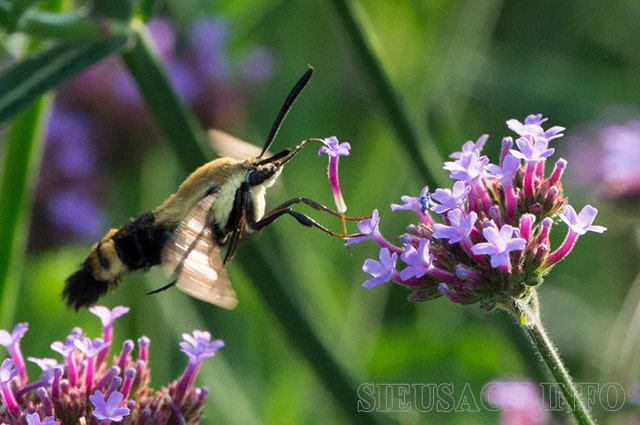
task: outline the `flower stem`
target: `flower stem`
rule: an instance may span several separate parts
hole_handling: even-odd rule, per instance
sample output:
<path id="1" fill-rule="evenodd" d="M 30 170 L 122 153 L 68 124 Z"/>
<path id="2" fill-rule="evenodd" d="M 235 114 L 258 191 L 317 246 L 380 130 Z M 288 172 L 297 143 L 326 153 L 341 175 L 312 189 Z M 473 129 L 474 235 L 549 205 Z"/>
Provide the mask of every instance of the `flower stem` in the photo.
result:
<path id="1" fill-rule="evenodd" d="M 518 322 L 547 366 L 560 388 L 569 408 L 578 424 L 583 425 L 590 425 L 595 424 L 580 396 L 579 392 L 561 359 L 557 350 L 553 344 L 540 320 L 539 315 L 537 294 L 534 289 L 531 297 L 526 300 L 512 299 L 508 309 L 510 313 Z"/>

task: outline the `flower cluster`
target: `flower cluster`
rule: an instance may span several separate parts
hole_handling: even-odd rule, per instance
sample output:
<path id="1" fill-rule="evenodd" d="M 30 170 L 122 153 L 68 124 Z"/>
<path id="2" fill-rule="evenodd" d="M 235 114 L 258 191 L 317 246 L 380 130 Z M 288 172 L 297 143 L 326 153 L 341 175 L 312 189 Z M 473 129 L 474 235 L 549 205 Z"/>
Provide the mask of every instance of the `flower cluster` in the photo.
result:
<path id="1" fill-rule="evenodd" d="M 0 344 L 6 347 L 10 356 L 3 361 L 0 367 L 0 392 L 3 403 L 0 412 L 0 424 L 22 425 L 85 424 L 109 424 L 113 422 L 122 422 L 128 424 L 198 424 L 208 393 L 207 387 L 195 388 L 193 384 L 203 360 L 214 355 L 225 344 L 220 340 L 211 341 L 211 335 L 207 332 L 195 330 L 192 335 L 184 334 L 180 347 L 190 360 L 181 377 L 160 391 L 154 391 L 149 387 L 150 373 L 148 362 L 150 340 L 144 336 L 138 339 L 138 355 L 136 360 L 132 355 L 135 344 L 130 340 L 125 341 L 119 354 L 115 356 L 111 366 L 106 362 L 113 337 L 113 324 L 115 319 L 129 311 L 127 307 L 115 307 L 112 311 L 100 305 L 89 309 L 102 321 L 103 331 L 102 337 L 92 339 L 86 336 L 80 328 L 74 328 L 65 340 L 52 343 L 51 348 L 62 356 L 62 362 L 49 358 L 27 358 L 44 370 L 37 381 L 29 382 L 26 371 L 25 363 L 20 347 L 20 341 L 28 329 L 28 323 L 20 323 L 10 332 L 0 329 Z"/>
<path id="2" fill-rule="evenodd" d="M 136 163 L 157 141 L 157 130 L 134 81 L 125 67 L 117 58 L 113 57 L 100 62 L 58 88 L 46 134 L 45 153 L 47 160 L 43 164 L 36 194 L 30 244 L 42 249 L 49 244 L 58 244 L 69 238 L 93 240 L 103 232 L 106 218 L 99 202 L 107 184 L 99 178 L 102 163 L 111 163 L 120 167 Z M 194 113 L 204 128 L 229 128 L 236 127 L 243 122 L 247 103 L 270 76 L 273 68 L 273 57 L 264 46 L 248 46 L 241 54 L 231 55 L 229 51 L 229 24 L 221 17 L 198 18 L 186 28 L 178 28 L 175 22 L 168 18 L 154 18 L 148 22 L 149 34 L 173 87 L 181 99 Z"/>
<path id="3" fill-rule="evenodd" d="M 392 211 L 411 210 L 418 216 L 418 223 L 408 226 L 407 232 L 400 237 L 401 247 L 390 242 L 379 232 L 379 215 L 376 209 L 371 217 L 358 223 L 361 234 L 348 240 L 347 245 L 371 239 L 380 246 L 379 260 L 367 259 L 362 269 L 373 277 L 362 284 L 369 288 L 388 281 L 394 281 L 410 289 L 412 301 L 424 301 L 444 295 L 454 302 L 468 304 L 479 302 L 484 308 L 491 310 L 511 297 L 522 298 L 530 294 L 530 288 L 540 284 L 544 275 L 570 252 L 579 236 L 589 231 L 601 233 L 606 228 L 592 224 L 598 211 L 588 204 L 578 214 L 564 196 L 561 181 L 567 162 L 562 159 L 557 160 L 550 174 L 545 177 L 545 163 L 554 152 L 548 142 L 563 136 L 564 127 L 555 126 L 545 130 L 542 126 L 547 119 L 539 115 L 528 115 L 523 122 L 513 119 L 507 121 L 507 126 L 519 136 L 515 139 L 508 137 L 503 138 L 499 164 L 492 164 L 482 151 L 489 135 L 483 135 L 476 142 L 468 141 L 444 165 L 454 183 L 451 189 L 437 189 L 431 193 L 426 186 L 417 197 L 402 196 L 402 204 L 391 204 Z M 550 230 L 559 220 L 567 224 L 569 230 L 563 242 L 553 251 L 550 245 Z M 405 265 L 399 271 L 399 260 Z"/>

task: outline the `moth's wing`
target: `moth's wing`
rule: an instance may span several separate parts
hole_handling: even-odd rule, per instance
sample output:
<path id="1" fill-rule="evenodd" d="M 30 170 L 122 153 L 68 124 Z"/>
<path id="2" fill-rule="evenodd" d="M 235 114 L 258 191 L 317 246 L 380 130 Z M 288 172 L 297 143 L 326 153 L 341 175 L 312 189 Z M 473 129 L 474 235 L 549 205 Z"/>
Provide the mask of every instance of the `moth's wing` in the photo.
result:
<path id="1" fill-rule="evenodd" d="M 261 148 L 238 138 L 220 130 L 214 129 L 208 130 L 209 141 L 211 146 L 218 156 L 223 157 L 228 157 L 233 159 L 242 160 L 259 156 L 261 152 Z M 271 153 L 265 153 L 266 157 L 271 156 Z"/>
<path id="2" fill-rule="evenodd" d="M 218 198 L 218 193 L 213 193 L 204 198 L 190 210 L 163 249 L 162 258 L 162 263 L 175 278 L 175 284 L 181 290 L 191 296 L 227 309 L 234 309 L 238 302 L 236 294 L 232 287 L 222 260 L 219 248 L 212 233 L 211 226 L 208 219 L 212 207 Z"/>

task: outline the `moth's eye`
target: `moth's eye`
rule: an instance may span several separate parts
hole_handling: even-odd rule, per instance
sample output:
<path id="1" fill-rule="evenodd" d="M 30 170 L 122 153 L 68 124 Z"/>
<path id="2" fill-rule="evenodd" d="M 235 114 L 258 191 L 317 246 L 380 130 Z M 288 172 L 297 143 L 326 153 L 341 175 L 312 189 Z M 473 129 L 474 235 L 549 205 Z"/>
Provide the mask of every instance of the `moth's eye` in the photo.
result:
<path id="1" fill-rule="evenodd" d="M 273 164 L 265 164 L 267 165 L 260 166 L 251 170 L 247 173 L 246 180 L 250 187 L 257 186 L 262 184 L 268 179 L 274 175 L 278 168 Z"/>

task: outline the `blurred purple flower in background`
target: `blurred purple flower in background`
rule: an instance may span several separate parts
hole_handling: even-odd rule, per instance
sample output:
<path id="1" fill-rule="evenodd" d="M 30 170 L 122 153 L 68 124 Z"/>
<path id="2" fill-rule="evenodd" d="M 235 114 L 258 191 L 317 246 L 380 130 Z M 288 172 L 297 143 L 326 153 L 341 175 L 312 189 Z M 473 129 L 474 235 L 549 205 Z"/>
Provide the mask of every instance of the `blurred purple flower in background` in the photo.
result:
<path id="1" fill-rule="evenodd" d="M 623 118 L 621 114 L 616 114 L 599 124 L 586 126 L 568 138 L 567 143 L 567 155 L 570 161 L 578 165 L 569 172 L 567 177 L 571 184 L 591 192 L 595 191 L 600 196 L 614 200 L 640 200 L 640 132 L 640 118 L 634 113 L 635 118 L 627 119 Z"/>
<path id="2" fill-rule="evenodd" d="M 402 196 L 403 205 L 391 204 L 392 211 L 407 210 L 416 212 L 418 222 L 407 227 L 408 232 L 398 237 L 404 246 L 393 245 L 379 231 L 379 216 L 376 210 L 371 217 L 358 223 L 360 234 L 346 241 L 348 245 L 370 239 L 380 246 L 379 261 L 370 259 L 364 262 L 363 271 L 373 276 L 362 285 L 370 288 L 390 280 L 411 289 L 410 301 L 424 301 L 444 295 L 456 303 L 469 304 L 479 302 L 487 311 L 506 304 L 513 298 L 522 299 L 531 293 L 530 289 L 540 284 L 551 268 L 569 254 L 579 236 L 589 232 L 601 233 L 607 229 L 593 224 L 598 210 L 588 205 L 577 214 L 563 193 L 561 179 L 567 163 L 564 159 L 557 160 L 547 177 L 544 164 L 554 151 L 549 142 L 562 136 L 563 127 L 555 126 L 546 130 L 541 126 L 547 119 L 537 114 L 527 116 L 523 123 L 514 119 L 507 121 L 507 126 L 520 136 L 515 141 L 510 137 L 503 138 L 499 164 L 492 164 L 482 151 L 488 136 L 484 135 L 475 142 L 465 142 L 461 151 L 450 155 L 453 160 L 445 162 L 444 167 L 455 182 L 452 189 L 436 189 L 431 194 L 425 187 L 418 197 Z M 552 251 L 549 235 L 553 224 L 562 221 L 568 226 L 565 239 L 556 249 Z"/>
<path id="3" fill-rule="evenodd" d="M 143 155 L 157 143 L 158 133 L 133 80 L 124 66 L 115 58 L 109 58 L 94 66 L 61 86 L 56 93 L 56 98 L 46 135 L 45 153 L 36 195 L 30 235 L 30 247 L 41 248 L 61 243 L 69 239 L 93 240 L 105 231 L 104 199 L 108 185 L 106 170 L 120 170 L 132 164 L 138 164 Z M 155 18 L 148 23 L 149 33 L 172 84 L 182 101 L 192 109 L 204 128 L 234 128 L 243 122 L 247 102 L 272 74 L 273 60 L 269 51 L 261 46 L 247 46 L 240 55 L 230 55 L 228 51 L 229 39 L 228 23 L 222 18 L 199 18 L 182 30 L 170 18 Z"/>
<path id="4" fill-rule="evenodd" d="M 549 416 L 545 408 L 541 393 L 541 388 L 533 383 L 528 381 L 516 380 L 499 380 L 488 383 L 483 389 L 483 395 L 486 400 L 501 411 L 500 425 L 542 425 L 548 422 Z"/>
<path id="5" fill-rule="evenodd" d="M 106 362 L 111 346 L 114 319 L 128 312 L 128 308 L 119 306 L 112 310 L 98 306 L 89 310 L 99 317 L 103 325 L 103 334 L 101 338 L 89 339 L 80 328 L 75 328 L 65 340 L 52 343 L 50 348 L 63 356 L 62 364 L 52 359 L 28 359 L 43 368 L 41 379 L 29 383 L 19 344 L 28 327 L 25 323 L 18 324 L 11 333 L 5 330 L 0 330 L 1 343 L 8 348 L 10 358 L 4 359 L 0 367 L 0 391 L 3 402 L 0 411 L 0 423 L 15 424 L 61 424 L 65 423 L 107 424 L 125 420 L 129 424 L 196 424 L 200 422 L 203 407 L 208 395 L 207 387 L 198 388 L 193 386 L 201 364 L 206 358 L 212 357 L 225 344 L 220 340 L 211 341 L 211 335 L 205 331 L 193 330 L 193 336 L 184 333 L 184 341 L 180 343 L 181 350 L 187 354 L 189 360 L 184 373 L 172 383 L 157 392 L 150 388 L 150 370 L 148 363 L 149 338 L 141 337 L 138 341 L 139 351 L 137 360 L 131 356 L 135 342 L 127 340 L 110 365 Z"/>

